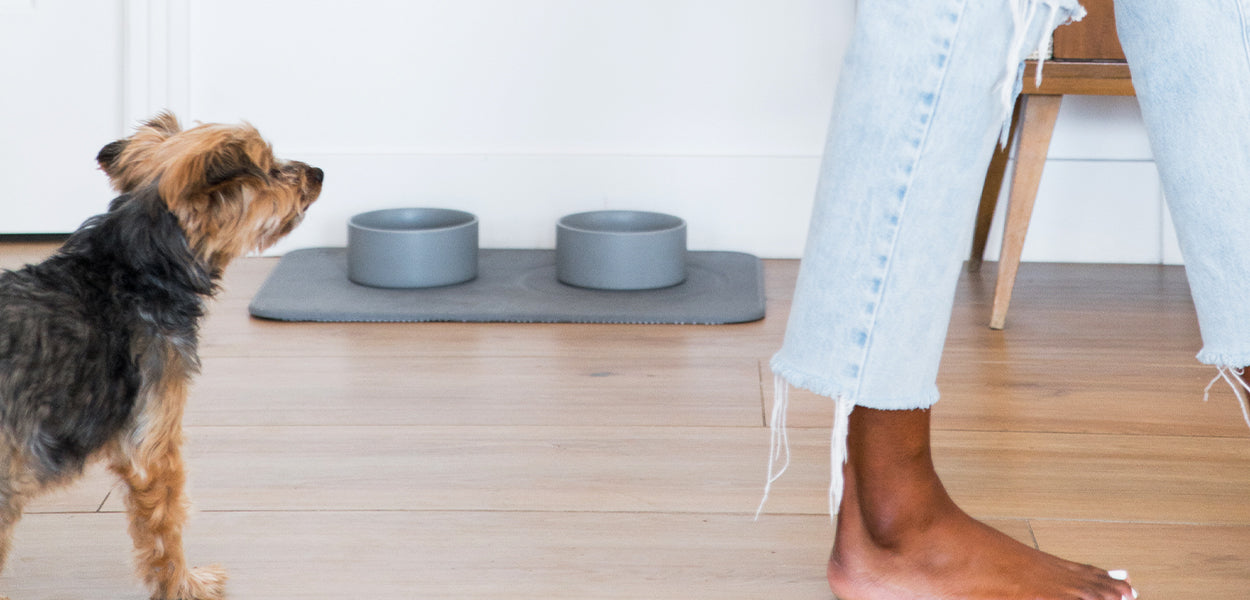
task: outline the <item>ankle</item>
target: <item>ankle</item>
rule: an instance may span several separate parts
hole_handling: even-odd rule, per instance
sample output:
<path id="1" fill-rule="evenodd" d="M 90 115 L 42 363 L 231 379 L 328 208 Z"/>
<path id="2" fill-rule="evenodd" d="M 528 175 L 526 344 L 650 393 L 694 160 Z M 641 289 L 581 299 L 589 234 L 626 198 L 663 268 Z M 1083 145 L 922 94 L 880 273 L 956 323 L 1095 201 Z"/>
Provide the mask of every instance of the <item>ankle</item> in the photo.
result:
<path id="1" fill-rule="evenodd" d="M 854 520 L 854 526 L 867 541 L 882 549 L 898 548 L 919 533 L 927 531 L 945 516 L 958 509 L 945 491 L 933 464 L 929 440 L 929 411 L 878 411 L 865 409 L 852 412 L 851 432 L 848 438 L 849 460 L 845 468 L 846 485 L 843 502 L 843 511 Z"/>
<path id="2" fill-rule="evenodd" d="M 932 530 L 934 526 L 962 513 L 946 491 L 926 454 L 917 460 L 896 463 L 889 468 L 876 465 L 866 468 L 848 465 L 846 472 L 846 486 L 839 523 L 842 528 L 843 516 L 854 522 L 846 524 L 858 530 L 863 540 L 882 550 L 900 550 L 913 540 Z"/>
<path id="3" fill-rule="evenodd" d="M 888 550 L 902 550 L 913 540 L 925 537 L 937 525 L 948 520 L 950 516 L 961 512 L 945 494 L 924 493 L 920 495 L 907 495 L 903 498 L 895 498 L 888 501 L 878 501 L 869 506 L 864 506 L 860 511 L 860 518 L 865 536 L 878 548 Z"/>

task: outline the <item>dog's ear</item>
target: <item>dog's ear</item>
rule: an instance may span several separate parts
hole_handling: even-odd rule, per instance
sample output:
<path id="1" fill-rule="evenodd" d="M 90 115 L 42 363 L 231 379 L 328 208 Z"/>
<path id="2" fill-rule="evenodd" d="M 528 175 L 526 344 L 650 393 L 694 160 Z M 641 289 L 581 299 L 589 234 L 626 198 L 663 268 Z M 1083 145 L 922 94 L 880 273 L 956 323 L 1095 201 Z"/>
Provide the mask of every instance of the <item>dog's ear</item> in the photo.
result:
<path id="1" fill-rule="evenodd" d="M 139 127 L 139 131 L 146 130 L 166 138 L 181 132 L 182 128 L 178 120 L 175 115 L 168 111 L 162 111 Z"/>
<path id="2" fill-rule="evenodd" d="M 104 146 L 97 154 L 96 160 L 100 168 L 111 178 L 115 177 L 118 170 L 116 166 L 118 160 L 127 145 L 128 140 L 122 139 L 110 143 Z"/>
<path id="3" fill-rule="evenodd" d="M 168 112 L 162 112 L 140 125 L 130 137 L 111 142 L 102 148 L 97 155 L 96 159 L 99 166 L 110 179 L 112 186 L 119 192 L 128 193 L 152 181 L 157 175 L 158 149 L 161 144 L 181 131 L 181 126 L 175 116 Z"/>

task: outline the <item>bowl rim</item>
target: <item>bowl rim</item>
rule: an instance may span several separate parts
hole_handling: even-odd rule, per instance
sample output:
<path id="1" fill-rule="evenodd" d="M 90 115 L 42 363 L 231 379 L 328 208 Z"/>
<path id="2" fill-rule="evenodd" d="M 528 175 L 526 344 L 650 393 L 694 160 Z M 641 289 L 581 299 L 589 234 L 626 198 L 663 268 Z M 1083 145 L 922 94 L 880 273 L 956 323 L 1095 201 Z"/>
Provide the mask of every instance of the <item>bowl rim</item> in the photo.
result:
<path id="1" fill-rule="evenodd" d="M 612 209 L 579 212 L 563 216 L 557 221 L 557 228 L 569 231 L 594 235 L 635 236 L 659 235 L 679 231 L 687 227 L 686 221 L 680 217 L 671 214 L 652 211 Z M 663 226 L 652 228 L 633 230 L 617 230 L 587 227 L 585 223 L 578 225 L 569 222 L 591 217 L 597 215 L 637 215 L 655 219 Z"/>
<path id="2" fill-rule="evenodd" d="M 457 209 L 434 207 L 395 207 L 369 211 L 353 215 L 348 222 L 349 228 L 365 231 L 392 234 L 419 234 L 451 230 L 476 226 L 478 222 L 478 218 L 475 214 Z M 376 225 L 364 224 L 359 221 L 379 217 L 386 214 L 409 213 L 414 212 L 440 214 L 449 217 L 457 217 L 461 219 L 448 225 L 429 227 L 381 227 Z"/>

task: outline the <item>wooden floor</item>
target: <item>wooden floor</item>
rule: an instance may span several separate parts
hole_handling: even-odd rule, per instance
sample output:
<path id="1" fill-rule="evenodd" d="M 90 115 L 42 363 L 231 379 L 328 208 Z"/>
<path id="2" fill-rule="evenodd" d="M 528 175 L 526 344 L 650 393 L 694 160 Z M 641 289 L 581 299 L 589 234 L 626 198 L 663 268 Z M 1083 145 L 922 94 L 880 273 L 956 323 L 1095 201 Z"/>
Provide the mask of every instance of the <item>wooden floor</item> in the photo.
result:
<path id="1" fill-rule="evenodd" d="M 766 361 L 780 343 L 797 266 L 794 261 L 767 261 L 768 319 L 732 326 L 488 324 L 287 324 L 250 319 L 245 306 L 275 262 L 248 258 L 232 267 L 202 335 L 203 370 L 187 412 L 192 493 L 197 510 L 188 533 L 188 552 L 196 563 L 221 562 L 231 571 L 233 600 L 450 598 L 829 599 L 822 574 L 833 530 L 825 513 L 830 405 L 811 395 L 795 393 L 790 418 L 795 465 L 775 488 L 765 517 L 751 521 L 765 477 L 771 380 Z M 972 513 L 1030 545 L 1071 558 L 1130 571 L 1144 599 L 1244 600 L 1250 597 L 1250 433 L 1228 388 L 1218 384 L 1205 404 L 1202 391 L 1215 372 L 1193 361 L 1200 342 L 1182 271 L 1172 267 L 1024 265 L 1006 332 L 987 329 L 993 269 L 963 278 L 940 383 L 945 398 L 934 411 L 938 467 L 955 497 Z M 126 527 L 113 481 L 96 470 L 80 484 L 39 501 L 22 523 L 0 589 L 18 599 L 145 599 L 130 571 Z M 0 244 L 0 267 L 14 267 L 47 253 L 47 246 Z"/>

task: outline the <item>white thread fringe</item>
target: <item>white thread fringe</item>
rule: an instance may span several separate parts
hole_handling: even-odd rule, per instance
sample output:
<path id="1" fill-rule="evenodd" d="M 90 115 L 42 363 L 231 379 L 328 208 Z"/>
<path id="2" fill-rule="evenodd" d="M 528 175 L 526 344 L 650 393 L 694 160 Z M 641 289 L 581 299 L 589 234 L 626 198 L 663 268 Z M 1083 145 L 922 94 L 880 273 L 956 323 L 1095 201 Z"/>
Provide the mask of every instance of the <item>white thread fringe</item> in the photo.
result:
<path id="1" fill-rule="evenodd" d="M 1036 49 L 1034 53 L 1038 61 L 1035 77 L 1035 85 L 1040 87 L 1043 80 L 1043 69 L 1047 56 L 1047 52 L 1053 30 L 1059 26 L 1058 20 L 1060 13 L 1059 6 L 1052 0 L 1016 0 L 1012 5 L 1013 35 L 1008 51 L 1003 78 L 999 85 L 1003 114 L 1003 127 L 1000 137 L 1000 146 L 1005 147 L 1010 131 L 1010 118 L 1015 102 L 1015 85 L 1031 24 L 1038 16 L 1039 6 L 1044 4 L 1049 12 Z M 1070 20 L 1079 20 L 1085 16 L 1084 9 L 1079 7 Z"/>
<path id="2" fill-rule="evenodd" d="M 768 499 L 772 484 L 785 472 L 789 465 L 790 459 L 790 452 L 786 422 L 786 418 L 789 401 L 789 386 L 780 375 L 774 374 L 774 401 L 770 424 L 770 448 L 767 479 L 761 502 L 755 514 L 755 521 L 759 518 Z M 776 467 L 778 459 L 784 457 L 784 461 L 778 470 Z"/>
<path id="3" fill-rule="evenodd" d="M 829 491 L 829 512 L 831 519 L 836 514 L 841 503 L 845 485 L 845 480 L 843 468 L 848 459 L 848 449 L 849 419 L 855 405 L 853 401 L 845 397 L 838 397 L 835 402 L 834 419 L 832 430 L 830 447 L 831 481 Z"/>
<path id="4" fill-rule="evenodd" d="M 1242 377 L 1245 369 L 1237 367 L 1217 366 L 1217 374 L 1208 384 L 1204 390 L 1204 402 L 1209 401 L 1210 389 L 1222 378 L 1232 389 L 1238 401 L 1248 427 L 1250 427 L 1250 386 Z"/>
<path id="5" fill-rule="evenodd" d="M 755 515 L 755 520 L 759 518 L 769 497 L 772 484 L 780 478 L 788 468 L 791 454 L 788 440 L 787 419 L 789 400 L 789 384 L 779 375 L 774 375 L 774 402 L 770 425 L 770 448 L 767 480 L 761 501 Z M 834 415 L 830 446 L 831 468 L 831 479 L 828 496 L 830 518 L 837 514 L 845 486 L 843 467 L 848 460 L 847 441 L 849 430 L 849 417 L 855 405 L 854 401 L 845 397 L 839 397 L 835 400 Z"/>

